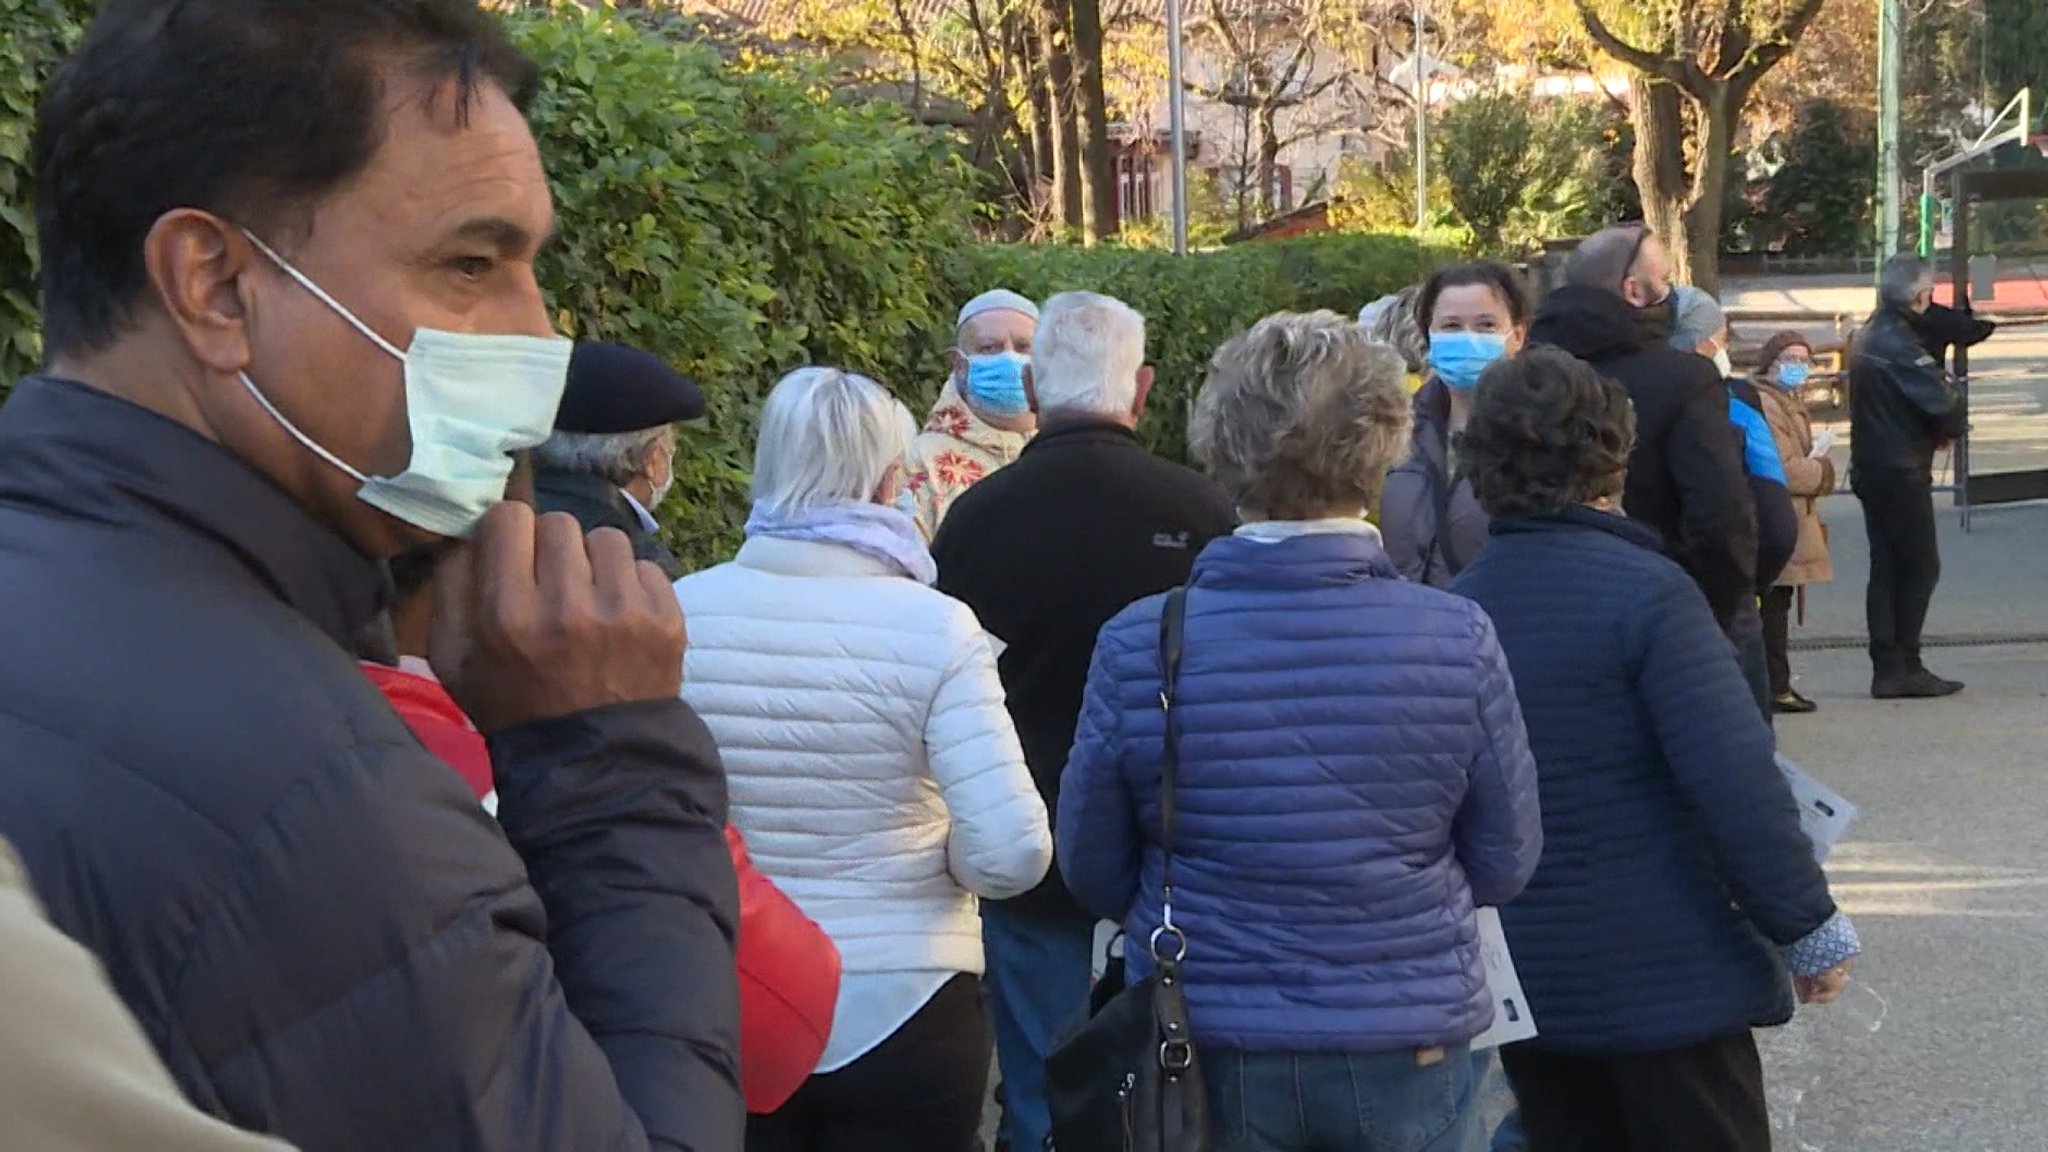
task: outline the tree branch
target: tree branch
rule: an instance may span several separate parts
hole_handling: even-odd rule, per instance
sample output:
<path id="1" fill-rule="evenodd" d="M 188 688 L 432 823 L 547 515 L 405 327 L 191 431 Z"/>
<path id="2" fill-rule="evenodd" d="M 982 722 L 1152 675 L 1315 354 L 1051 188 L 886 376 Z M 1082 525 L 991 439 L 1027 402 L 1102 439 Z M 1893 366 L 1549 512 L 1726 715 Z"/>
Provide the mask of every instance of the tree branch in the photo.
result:
<path id="1" fill-rule="evenodd" d="M 1750 50 L 1742 61 L 1727 74 L 1729 80 L 1749 87 L 1789 55 L 1820 12 L 1824 0 L 1801 0 L 1800 5 L 1764 43 Z"/>
<path id="2" fill-rule="evenodd" d="M 1574 5 L 1590 37 L 1601 50 L 1623 63 L 1647 75 L 1671 84 L 1687 92 L 1695 92 L 1704 89 L 1707 79 L 1695 61 L 1678 56 L 1662 55 L 1628 44 L 1611 31 L 1592 6 L 1591 0 L 1574 0 Z"/>

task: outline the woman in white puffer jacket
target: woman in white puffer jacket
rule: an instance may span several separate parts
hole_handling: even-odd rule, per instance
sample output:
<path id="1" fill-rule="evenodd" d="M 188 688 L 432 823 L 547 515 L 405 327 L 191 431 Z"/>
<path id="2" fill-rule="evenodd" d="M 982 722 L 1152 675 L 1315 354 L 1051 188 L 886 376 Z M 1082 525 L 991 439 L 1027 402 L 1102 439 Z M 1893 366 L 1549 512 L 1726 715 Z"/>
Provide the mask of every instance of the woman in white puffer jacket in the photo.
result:
<path id="1" fill-rule="evenodd" d="M 808 1149 L 963 1152 L 976 1146 L 991 1044 L 978 993 L 984 965 L 977 898 L 1005 899 L 1033 888 L 1051 864 L 1048 819 L 1008 715 L 990 641 L 969 608 L 931 588 L 935 567 L 911 518 L 899 509 L 903 457 L 916 430 L 910 414 L 875 382 L 835 369 L 807 368 L 782 379 L 764 404 L 746 542 L 734 560 L 676 583 L 690 632 L 683 693 L 715 735 L 730 779 L 732 823 L 746 836 L 755 865 L 833 937 L 845 970 L 832 1033 L 817 1072 L 782 1110 L 749 1119 L 748 1152 Z"/>

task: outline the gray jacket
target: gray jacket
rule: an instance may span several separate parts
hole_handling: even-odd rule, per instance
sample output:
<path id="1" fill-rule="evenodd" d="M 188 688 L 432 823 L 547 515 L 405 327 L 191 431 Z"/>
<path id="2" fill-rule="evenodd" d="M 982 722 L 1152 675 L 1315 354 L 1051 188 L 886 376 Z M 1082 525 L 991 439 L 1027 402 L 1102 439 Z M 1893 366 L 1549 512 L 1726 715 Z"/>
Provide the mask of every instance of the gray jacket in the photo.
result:
<path id="1" fill-rule="evenodd" d="M 1389 472 L 1381 500 L 1380 526 L 1388 554 L 1403 578 L 1447 590 L 1455 576 L 1474 561 L 1489 541 L 1489 519 L 1478 503 L 1467 480 L 1458 477 L 1453 488 L 1449 465 L 1450 389 L 1442 382 L 1433 378 L 1415 395 L 1413 443 L 1409 459 Z M 1447 533 L 1441 529 L 1446 517 L 1450 525 Z"/>

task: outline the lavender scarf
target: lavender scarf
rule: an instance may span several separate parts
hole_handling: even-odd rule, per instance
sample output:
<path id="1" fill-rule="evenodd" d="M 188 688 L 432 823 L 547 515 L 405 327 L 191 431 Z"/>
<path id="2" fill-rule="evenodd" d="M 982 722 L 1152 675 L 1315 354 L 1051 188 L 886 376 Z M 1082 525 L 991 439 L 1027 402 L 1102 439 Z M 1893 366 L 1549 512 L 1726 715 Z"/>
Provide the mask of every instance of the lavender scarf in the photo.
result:
<path id="1" fill-rule="evenodd" d="M 936 564 L 911 518 L 895 507 L 845 501 L 818 505 L 793 513 L 784 513 L 757 502 L 744 529 L 746 536 L 830 543 L 845 546 L 889 565 L 897 572 L 928 586 L 937 582 Z"/>

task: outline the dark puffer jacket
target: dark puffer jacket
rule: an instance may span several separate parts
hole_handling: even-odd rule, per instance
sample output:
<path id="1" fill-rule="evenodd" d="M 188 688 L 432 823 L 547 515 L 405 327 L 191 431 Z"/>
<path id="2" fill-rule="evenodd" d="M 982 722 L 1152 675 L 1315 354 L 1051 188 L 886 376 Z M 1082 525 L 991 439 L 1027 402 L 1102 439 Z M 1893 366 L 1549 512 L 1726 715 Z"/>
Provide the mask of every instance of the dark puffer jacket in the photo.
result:
<path id="1" fill-rule="evenodd" d="M 1414 432 L 1409 459 L 1388 472 L 1381 500 L 1380 523 L 1388 555 L 1403 578 L 1446 589 L 1458 573 L 1476 558 L 1489 542 L 1488 518 L 1473 494 L 1469 480 L 1455 474 L 1451 466 L 1451 391 L 1442 381 L 1432 379 L 1414 398 Z"/>
<path id="2" fill-rule="evenodd" d="M 1927 480 L 1939 445 L 1959 437 L 1967 426 L 1966 406 L 1960 390 L 1944 369 L 1927 353 L 1905 310 L 1887 307 L 1872 316 L 1853 341 L 1850 359 L 1851 457 L 1853 474 L 1896 473 Z"/>
<path id="3" fill-rule="evenodd" d="M 382 573 L 249 466 L 183 426 L 83 385 L 37 378 L 17 386 L 0 419 L 0 832 L 19 848 L 54 923 L 95 952 L 184 1091 L 203 1110 L 315 1152 L 618 1152 L 651 1149 L 727 1152 L 740 1146 L 745 1118 L 737 1079 L 736 884 L 724 837 L 724 775 L 705 728 L 679 699 L 630 704 L 526 725 L 491 735 L 502 833 L 457 774 L 428 754 L 358 667 L 347 645 L 380 609 Z"/>
<path id="4" fill-rule="evenodd" d="M 1493 544 L 1455 584 L 1494 620 L 1513 673 L 1537 765 L 1544 830 L 1544 856 L 1528 886 L 1501 914 L 1544 1049 L 1589 1055 L 1672 1050 L 1789 1019 L 1794 999 L 1776 947 L 1803 941 L 1836 912 L 1787 784 L 1775 766 L 1771 733 L 1699 591 L 1678 567 L 1656 552 L 1654 534 L 1622 518 L 1586 509 L 1537 518 L 1496 517 Z"/>
<path id="5" fill-rule="evenodd" d="M 1637 312 L 1611 291 L 1570 285 L 1547 296 L 1530 326 L 1529 342 L 1554 345 L 1586 361 L 1627 389 L 1638 419 L 1638 441 L 1630 459 L 1623 504 L 1629 516 L 1657 530 L 1670 554 L 1694 577 L 1724 628 L 1755 607 L 1758 543 L 1752 498 L 1745 476 L 1740 435 L 1730 423 L 1729 397 L 1711 361 L 1667 346 L 1664 335 L 1645 330 Z"/>

